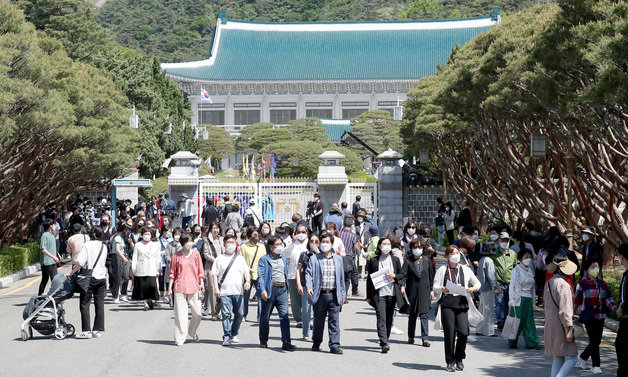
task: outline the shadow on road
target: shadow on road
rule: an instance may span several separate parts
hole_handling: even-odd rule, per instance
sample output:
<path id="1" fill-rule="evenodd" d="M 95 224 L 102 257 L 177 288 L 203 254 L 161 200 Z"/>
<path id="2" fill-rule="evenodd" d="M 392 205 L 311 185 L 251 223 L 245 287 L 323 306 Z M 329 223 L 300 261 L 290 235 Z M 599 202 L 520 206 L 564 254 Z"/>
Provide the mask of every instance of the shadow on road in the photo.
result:
<path id="1" fill-rule="evenodd" d="M 444 367 L 435 365 L 422 364 L 408 363 L 403 363 L 396 362 L 391 364 L 396 367 L 400 367 L 405 369 L 418 370 L 426 371 L 431 370 L 437 370 L 441 371 L 444 370 Z"/>

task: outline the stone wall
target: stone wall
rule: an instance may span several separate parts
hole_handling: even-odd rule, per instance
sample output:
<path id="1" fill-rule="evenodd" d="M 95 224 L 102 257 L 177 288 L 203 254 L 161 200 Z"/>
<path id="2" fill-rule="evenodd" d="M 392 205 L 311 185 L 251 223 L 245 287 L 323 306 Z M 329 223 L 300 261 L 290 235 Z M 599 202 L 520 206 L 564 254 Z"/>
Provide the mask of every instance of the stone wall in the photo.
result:
<path id="1" fill-rule="evenodd" d="M 443 186 L 408 186 L 404 185 L 403 190 L 403 217 L 404 225 L 408 220 L 412 219 L 420 223 L 430 224 L 434 227 L 437 207 L 436 199 L 439 197 L 444 198 Z M 451 201 L 457 210 L 455 198 L 449 190 L 446 201 Z"/>

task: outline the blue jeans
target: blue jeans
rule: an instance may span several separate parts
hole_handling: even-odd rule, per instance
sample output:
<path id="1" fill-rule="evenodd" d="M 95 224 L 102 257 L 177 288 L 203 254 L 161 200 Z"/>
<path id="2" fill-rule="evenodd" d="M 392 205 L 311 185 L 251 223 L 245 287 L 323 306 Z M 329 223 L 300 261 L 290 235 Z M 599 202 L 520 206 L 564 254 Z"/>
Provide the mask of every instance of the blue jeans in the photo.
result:
<path id="1" fill-rule="evenodd" d="M 224 331 L 223 339 L 232 338 L 238 335 L 243 316 L 243 295 L 232 295 L 230 296 L 220 296 L 223 332 Z M 233 312 L 233 325 L 231 322 Z"/>
<path id="2" fill-rule="evenodd" d="M 260 343 L 267 343 L 269 336 L 269 326 L 270 316 L 274 308 L 276 308 L 280 319 L 281 338 L 283 343 L 291 343 L 289 318 L 288 311 L 288 292 L 286 286 L 280 287 L 273 286 L 269 298 L 265 301 L 261 300 L 262 304 L 259 325 L 259 335 Z"/>
<path id="3" fill-rule="evenodd" d="M 443 236 L 445 231 L 445 226 L 443 225 L 437 225 L 438 237 L 438 241 L 439 245 L 441 245 L 443 240 Z"/>
<path id="4" fill-rule="evenodd" d="M 304 293 L 302 296 L 302 321 L 303 327 L 302 332 L 304 337 L 310 337 L 310 323 L 312 316 L 312 306 L 308 298 L 307 294 Z"/>
<path id="5" fill-rule="evenodd" d="M 577 360 L 576 357 L 561 357 L 553 356 L 553 360 L 551 373 L 551 377 L 564 377 L 568 376 L 571 370 L 575 365 Z"/>
<path id="6" fill-rule="evenodd" d="M 243 304 L 244 308 L 244 312 L 243 316 L 245 320 L 247 316 L 249 311 L 250 298 L 252 289 L 257 286 L 257 280 L 251 280 L 251 287 L 249 290 L 245 290 L 244 293 Z M 257 303 L 257 311 L 256 318 L 260 319 L 259 318 L 261 310 L 261 304 L 262 300 L 260 299 Z"/>
<path id="7" fill-rule="evenodd" d="M 495 314 L 497 323 L 503 325 L 508 314 L 509 310 L 508 304 L 509 298 L 509 284 L 501 285 L 503 284 L 498 284 L 499 291 L 499 295 L 495 297 Z"/>

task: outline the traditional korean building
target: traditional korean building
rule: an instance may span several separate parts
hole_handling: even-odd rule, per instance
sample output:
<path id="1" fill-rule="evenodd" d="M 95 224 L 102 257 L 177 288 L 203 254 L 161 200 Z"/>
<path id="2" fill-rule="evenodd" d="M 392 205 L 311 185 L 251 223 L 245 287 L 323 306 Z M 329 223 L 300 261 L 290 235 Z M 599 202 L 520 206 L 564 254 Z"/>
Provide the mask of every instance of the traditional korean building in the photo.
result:
<path id="1" fill-rule="evenodd" d="M 308 117 L 328 119 L 349 119 L 369 110 L 382 109 L 392 111 L 398 100 L 406 101 L 408 92 L 416 86 L 422 77 L 434 75 L 439 64 L 445 64 L 455 46 L 462 44 L 500 22 L 499 12 L 496 8 L 491 16 L 468 19 L 427 21 L 280 23 L 240 21 L 226 18 L 222 11 L 219 15 L 209 57 L 202 61 L 162 64 L 162 68 L 188 96 L 192 105 L 192 125 L 210 124 L 223 127 L 231 133 L 238 133 L 241 128 L 257 122 L 270 122 L 278 125 L 287 124 L 290 120 Z M 327 122 L 327 127 L 334 127 L 335 122 Z M 208 95 L 210 99 L 201 98 L 201 93 Z M 327 129 L 331 135 L 339 130 Z"/>

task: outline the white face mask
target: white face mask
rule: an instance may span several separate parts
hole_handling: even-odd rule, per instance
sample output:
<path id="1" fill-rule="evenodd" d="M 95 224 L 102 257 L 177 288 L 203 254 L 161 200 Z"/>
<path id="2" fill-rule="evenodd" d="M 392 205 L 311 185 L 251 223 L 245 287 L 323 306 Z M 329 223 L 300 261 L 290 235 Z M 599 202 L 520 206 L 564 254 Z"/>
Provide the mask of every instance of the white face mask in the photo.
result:
<path id="1" fill-rule="evenodd" d="M 522 264 L 525 266 L 530 266 L 530 265 L 532 261 L 532 260 L 528 258 L 529 259 L 526 259 L 522 260 Z"/>
<path id="2" fill-rule="evenodd" d="M 265 228 L 261 230 L 261 234 L 264 235 L 265 235 L 269 234 L 269 230 Z"/>
<path id="3" fill-rule="evenodd" d="M 178 242 L 180 239 L 180 235 L 175 235 L 174 238 L 174 240 Z"/>
<path id="4" fill-rule="evenodd" d="M 461 258 L 460 254 L 453 254 L 455 255 L 450 256 L 450 262 L 455 263 L 459 263 Z"/>
<path id="5" fill-rule="evenodd" d="M 414 228 L 408 228 L 407 231 L 408 234 L 412 236 L 413 235 L 417 232 L 416 231 Z"/>
<path id="6" fill-rule="evenodd" d="M 273 252 L 276 254 L 281 255 L 283 253 L 284 249 L 280 247 L 278 247 L 273 250 Z"/>
<path id="7" fill-rule="evenodd" d="M 150 239 L 152 238 L 151 235 L 146 234 L 142 236 L 143 240 L 147 242 L 152 240 Z"/>
<path id="8" fill-rule="evenodd" d="M 460 233 L 459 233 L 457 237 L 457 238 L 459 241 L 462 237 Z"/>
<path id="9" fill-rule="evenodd" d="M 364 217 L 360 216 L 358 217 L 357 218 L 358 222 L 360 222 L 360 223 L 364 222 Z"/>
<path id="10" fill-rule="evenodd" d="M 391 250 L 391 246 L 382 246 L 381 248 L 381 252 L 385 255 L 388 255 L 389 254 Z"/>
<path id="11" fill-rule="evenodd" d="M 421 256 L 423 253 L 423 249 L 417 248 L 419 249 L 413 249 L 412 251 L 414 256 Z"/>
<path id="12" fill-rule="evenodd" d="M 479 235 L 472 235 L 472 239 L 476 241 L 477 241 L 479 237 L 477 236 Z"/>
<path id="13" fill-rule="evenodd" d="M 185 244 L 185 248 L 190 250 L 194 248 L 195 244 L 193 242 L 189 242 Z"/>
<path id="14" fill-rule="evenodd" d="M 225 249 L 228 254 L 232 254 L 236 249 L 236 245 L 233 243 L 228 243 L 225 248 Z"/>
<path id="15" fill-rule="evenodd" d="M 303 233 L 299 233 L 297 236 L 297 238 L 299 241 L 303 241 L 307 238 L 307 234 Z"/>
<path id="16" fill-rule="evenodd" d="M 331 244 L 325 243 L 321 243 L 319 247 L 322 252 L 326 252 L 330 251 L 332 247 Z"/>
<path id="17" fill-rule="evenodd" d="M 582 236 L 582 240 L 584 241 L 588 241 L 590 238 L 591 237 L 587 234 L 583 234 Z"/>
<path id="18" fill-rule="evenodd" d="M 495 241 L 497 240 L 498 236 L 499 235 L 493 234 L 490 235 L 490 240 Z"/>
<path id="19" fill-rule="evenodd" d="M 506 250 L 508 249 L 509 245 L 509 243 L 507 242 L 501 242 L 500 245 L 501 249 Z"/>

